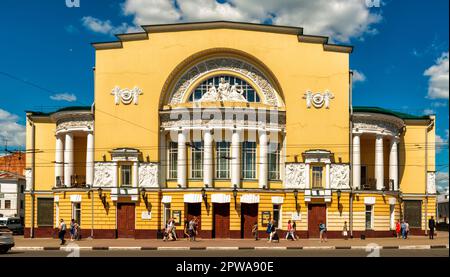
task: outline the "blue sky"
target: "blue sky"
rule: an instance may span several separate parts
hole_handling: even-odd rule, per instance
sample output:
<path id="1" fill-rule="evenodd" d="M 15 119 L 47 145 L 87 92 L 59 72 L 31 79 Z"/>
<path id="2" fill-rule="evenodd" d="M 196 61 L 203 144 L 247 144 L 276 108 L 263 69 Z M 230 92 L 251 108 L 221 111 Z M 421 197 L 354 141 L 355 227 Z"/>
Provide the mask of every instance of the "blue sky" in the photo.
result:
<path id="1" fill-rule="evenodd" d="M 10 146 L 23 147 L 25 110 L 37 110 L 50 111 L 62 106 L 75 105 L 90 105 L 93 100 L 93 78 L 94 52 L 90 42 L 114 40 L 113 33 L 138 30 L 137 25 L 208 20 L 229 20 L 301 26 L 306 34 L 316 34 L 329 35 L 334 42 L 354 45 L 355 50 L 351 57 L 351 68 L 357 71 L 354 86 L 354 105 L 379 106 L 413 114 L 437 113 L 437 128 L 438 140 L 444 145 L 437 156 L 440 184 L 448 184 L 448 143 L 448 97 L 449 0 L 422 1 L 416 0 L 404 1 L 382 0 L 380 7 L 368 7 L 365 0 L 319 0 L 315 1 L 297 0 L 272 1 L 266 0 L 176 0 L 124 0 L 118 1 L 100 0 L 96 1 L 80 0 L 80 7 L 68 8 L 65 0 L 34 1 L 28 0 L 2 0 L 0 4 L 0 22 L 4 29 L 0 45 L 0 78 L 1 90 L 0 113 L 0 144 L 5 136 Z M 66 0 L 76 3 L 78 0 Z"/>

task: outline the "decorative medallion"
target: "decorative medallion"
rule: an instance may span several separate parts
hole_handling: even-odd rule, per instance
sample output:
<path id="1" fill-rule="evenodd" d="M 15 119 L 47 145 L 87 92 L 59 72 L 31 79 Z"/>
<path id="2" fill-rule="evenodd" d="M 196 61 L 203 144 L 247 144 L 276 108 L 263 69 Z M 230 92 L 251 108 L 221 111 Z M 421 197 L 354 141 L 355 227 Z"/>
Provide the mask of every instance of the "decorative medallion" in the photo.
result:
<path id="1" fill-rule="evenodd" d="M 121 90 L 119 86 L 117 86 L 112 90 L 111 95 L 114 95 L 114 100 L 116 105 L 119 105 L 120 101 L 124 104 L 126 105 L 131 104 L 132 101 L 136 106 L 138 103 L 139 94 L 140 95 L 142 94 L 142 90 L 138 87 L 136 86 L 132 89 L 125 88 Z"/>
<path id="2" fill-rule="evenodd" d="M 321 92 L 314 93 L 310 91 L 308 91 L 304 94 L 303 99 L 306 99 L 306 104 L 307 108 L 311 108 L 312 104 L 315 108 L 320 108 L 324 105 L 326 109 L 329 109 L 331 99 L 334 99 L 334 95 L 329 91 L 327 90 L 323 93 L 319 93 Z"/>

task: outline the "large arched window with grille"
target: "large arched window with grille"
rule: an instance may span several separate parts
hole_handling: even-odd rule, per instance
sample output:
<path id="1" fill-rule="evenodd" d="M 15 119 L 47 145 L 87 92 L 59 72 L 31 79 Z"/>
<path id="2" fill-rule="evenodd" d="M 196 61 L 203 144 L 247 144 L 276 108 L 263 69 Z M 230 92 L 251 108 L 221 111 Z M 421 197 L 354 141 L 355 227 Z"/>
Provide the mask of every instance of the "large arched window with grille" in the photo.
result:
<path id="1" fill-rule="evenodd" d="M 193 90 L 187 101 L 191 102 L 204 101 L 204 102 L 223 101 L 246 102 L 255 103 L 260 102 L 260 97 L 252 86 L 245 81 L 237 77 L 233 76 L 224 75 L 220 75 L 208 79 L 203 82 Z"/>

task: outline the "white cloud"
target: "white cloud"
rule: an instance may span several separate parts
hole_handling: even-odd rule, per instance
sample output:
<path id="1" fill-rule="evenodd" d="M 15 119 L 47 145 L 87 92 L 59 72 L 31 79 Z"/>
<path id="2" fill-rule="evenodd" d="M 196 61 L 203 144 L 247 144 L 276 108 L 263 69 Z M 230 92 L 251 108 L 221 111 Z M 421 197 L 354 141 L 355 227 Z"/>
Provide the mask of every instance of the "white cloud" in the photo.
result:
<path id="1" fill-rule="evenodd" d="M 67 93 L 61 93 L 59 94 L 52 95 L 51 94 L 50 99 L 57 101 L 62 101 L 73 102 L 77 100 L 77 99 L 76 95 Z"/>
<path id="2" fill-rule="evenodd" d="M 352 79 L 353 83 L 359 82 L 363 82 L 366 81 L 366 76 L 361 72 L 357 70 L 353 70 L 353 77 Z"/>
<path id="3" fill-rule="evenodd" d="M 436 173 L 436 183 L 438 191 L 439 191 L 443 192 L 447 190 L 449 186 L 449 173 L 447 172 L 443 172 L 439 171 L 437 172 Z"/>
<path id="4" fill-rule="evenodd" d="M 304 27 L 306 34 L 323 35 L 330 36 L 333 40 L 347 42 L 354 38 L 363 39 L 364 35 L 378 33 L 374 26 L 382 20 L 380 9 L 368 8 L 364 0 L 281 0 L 277 1 L 269 0 L 230 0 L 220 3 L 215 0 L 203 0 L 177 1 L 177 7 L 174 0 L 126 0 L 122 5 L 122 13 L 127 16 L 134 16 L 133 22 L 136 26 L 150 24 L 202 21 L 224 20 L 260 23 L 271 21 L 275 24 Z M 115 28 L 109 20 L 103 21 L 88 15 L 82 19 L 83 25 L 93 31 L 105 34 L 111 34 L 126 29 L 127 31 L 140 29 L 124 23 Z"/>
<path id="5" fill-rule="evenodd" d="M 426 108 L 423 112 L 423 114 L 428 115 L 436 114 L 436 112 L 432 109 L 427 108 L 427 110 Z"/>
<path id="6" fill-rule="evenodd" d="M 430 77 L 429 82 L 428 93 L 427 98 L 434 99 L 449 99 L 449 53 L 447 52 L 441 55 L 436 61 L 436 63 L 425 71 L 424 75 Z"/>
<path id="7" fill-rule="evenodd" d="M 25 126 L 18 124 L 17 122 L 19 118 L 17 115 L 9 113 L 9 112 L 0 108 L 0 140 L 3 145 L 3 139 L 7 140 L 9 146 L 25 146 Z"/>
<path id="8" fill-rule="evenodd" d="M 447 105 L 447 103 L 445 102 L 434 102 L 430 104 L 432 105 L 430 106 L 437 108 L 442 107 L 446 107 Z"/>
<path id="9" fill-rule="evenodd" d="M 435 140 L 435 148 L 437 153 L 439 153 L 444 149 L 448 148 L 449 130 L 450 129 L 446 129 L 445 132 L 445 136 L 443 137 L 437 134 L 436 133 Z"/>
<path id="10" fill-rule="evenodd" d="M 103 21 L 103 20 L 90 16 L 86 16 L 81 19 L 81 20 L 84 27 L 96 33 L 107 34 L 111 35 L 118 34 L 135 31 L 135 27 L 131 26 L 130 26 L 126 23 L 122 23 L 122 24 L 118 26 L 114 26 L 110 20 Z"/>

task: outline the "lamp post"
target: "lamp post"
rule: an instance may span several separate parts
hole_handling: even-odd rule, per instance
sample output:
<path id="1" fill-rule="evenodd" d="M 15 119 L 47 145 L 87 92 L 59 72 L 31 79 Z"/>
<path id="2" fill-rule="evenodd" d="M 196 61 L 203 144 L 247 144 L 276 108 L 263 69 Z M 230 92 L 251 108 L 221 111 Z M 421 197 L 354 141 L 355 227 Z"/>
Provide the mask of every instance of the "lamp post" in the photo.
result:
<path id="1" fill-rule="evenodd" d="M 237 204 L 236 201 L 238 192 L 237 187 L 237 185 L 234 185 L 233 192 L 234 201 L 235 207 L 235 209 Z"/>
<path id="2" fill-rule="evenodd" d="M 339 188 L 336 192 L 337 193 L 338 205 L 338 209 L 340 205 L 341 192 L 342 193 L 340 189 Z"/>
<path id="3" fill-rule="evenodd" d="M 296 189 L 294 189 L 293 194 L 294 194 L 295 202 L 295 208 L 296 210 L 298 215 L 298 190 Z"/>

